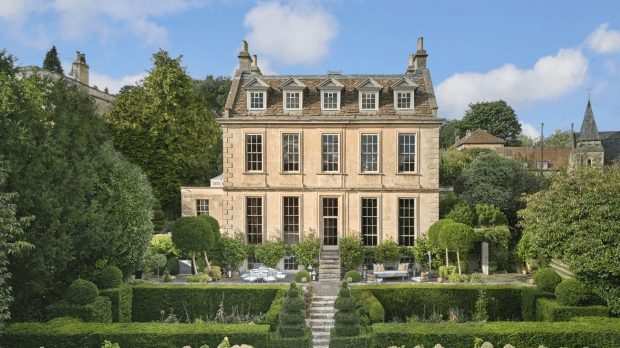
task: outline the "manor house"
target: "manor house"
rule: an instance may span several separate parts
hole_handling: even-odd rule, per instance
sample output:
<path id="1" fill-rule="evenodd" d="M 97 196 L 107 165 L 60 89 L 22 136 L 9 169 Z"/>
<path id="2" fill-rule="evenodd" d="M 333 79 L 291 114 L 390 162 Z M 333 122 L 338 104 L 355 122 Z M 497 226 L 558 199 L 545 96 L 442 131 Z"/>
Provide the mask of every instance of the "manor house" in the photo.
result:
<path id="1" fill-rule="evenodd" d="M 403 74 L 367 75 L 349 75 L 328 71 L 326 75 L 262 75 L 255 56 L 251 57 L 245 40 L 223 115 L 215 118 L 222 130 L 223 146 L 223 173 L 212 179 L 210 187 L 182 187 L 182 216 L 208 214 L 218 219 L 223 233 L 243 233 L 248 243 L 261 243 L 277 236 L 290 246 L 304 238 L 305 232 L 316 231 L 325 249 L 337 249 L 340 239 L 351 233 L 360 233 L 366 246 L 372 246 L 390 238 L 401 245 L 410 246 L 439 219 L 439 126 L 445 121 L 437 117 L 437 105 L 429 70 L 426 66 L 427 55 L 420 37 L 417 52 L 409 57 L 409 63 Z"/>

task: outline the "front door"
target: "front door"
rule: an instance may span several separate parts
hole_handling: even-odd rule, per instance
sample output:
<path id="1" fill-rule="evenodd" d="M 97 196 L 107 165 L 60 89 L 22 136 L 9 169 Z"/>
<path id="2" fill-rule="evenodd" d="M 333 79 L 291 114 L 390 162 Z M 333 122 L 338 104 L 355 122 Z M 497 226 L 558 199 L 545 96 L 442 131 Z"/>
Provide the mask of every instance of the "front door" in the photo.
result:
<path id="1" fill-rule="evenodd" d="M 322 206 L 323 232 L 323 241 L 324 245 L 332 245 L 334 246 L 338 245 L 338 198 L 323 198 Z"/>

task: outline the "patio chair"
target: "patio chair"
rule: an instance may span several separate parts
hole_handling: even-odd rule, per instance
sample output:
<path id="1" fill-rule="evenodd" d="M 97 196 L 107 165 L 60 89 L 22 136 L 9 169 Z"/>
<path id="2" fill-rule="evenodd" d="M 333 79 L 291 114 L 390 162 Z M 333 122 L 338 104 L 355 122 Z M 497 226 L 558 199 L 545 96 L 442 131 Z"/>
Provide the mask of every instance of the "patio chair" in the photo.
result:
<path id="1" fill-rule="evenodd" d="M 259 278 L 257 275 L 250 273 L 244 278 L 242 278 L 242 280 L 250 282 L 257 282 Z"/>
<path id="2" fill-rule="evenodd" d="M 254 269 L 258 269 L 264 267 L 263 263 L 254 263 Z"/>
<path id="3" fill-rule="evenodd" d="M 242 267 L 238 267 L 238 270 L 242 279 L 247 278 L 250 274 L 248 272 L 244 272 Z"/>
<path id="4" fill-rule="evenodd" d="M 287 274 L 283 273 L 282 267 L 279 266 L 275 269 L 277 269 L 276 276 L 276 278 L 278 281 L 286 279 Z"/>
<path id="5" fill-rule="evenodd" d="M 263 277 L 263 281 L 268 282 L 275 282 L 277 280 L 276 277 L 276 272 L 268 272 L 264 278 Z"/>

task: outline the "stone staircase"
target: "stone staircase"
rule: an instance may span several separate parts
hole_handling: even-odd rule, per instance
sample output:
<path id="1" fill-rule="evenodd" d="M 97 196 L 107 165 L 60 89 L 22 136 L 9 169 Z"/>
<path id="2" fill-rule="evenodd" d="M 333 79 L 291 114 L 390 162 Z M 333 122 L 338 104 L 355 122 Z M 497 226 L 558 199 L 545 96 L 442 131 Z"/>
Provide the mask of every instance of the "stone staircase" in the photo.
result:
<path id="1" fill-rule="evenodd" d="M 319 263 L 319 281 L 332 281 L 339 282 L 341 274 L 341 262 L 339 256 L 339 249 L 332 250 L 328 249 L 325 246 L 321 252 Z"/>
<path id="2" fill-rule="evenodd" d="M 310 325 L 312 332 L 313 348 L 328 348 L 330 340 L 330 330 L 334 325 L 334 314 L 336 310 L 334 308 L 334 302 L 338 296 L 315 295 L 312 302 L 312 306 L 310 314 Z"/>

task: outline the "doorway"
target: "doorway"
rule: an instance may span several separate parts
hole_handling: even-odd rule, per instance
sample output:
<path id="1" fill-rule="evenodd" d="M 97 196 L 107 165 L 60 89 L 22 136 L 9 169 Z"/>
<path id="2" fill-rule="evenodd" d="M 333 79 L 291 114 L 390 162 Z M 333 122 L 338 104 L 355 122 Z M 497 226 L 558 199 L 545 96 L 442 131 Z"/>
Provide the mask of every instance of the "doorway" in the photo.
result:
<path id="1" fill-rule="evenodd" d="M 329 246 L 338 246 L 338 198 L 330 198 L 324 197 L 322 203 L 322 214 L 323 240 L 323 244 Z"/>

